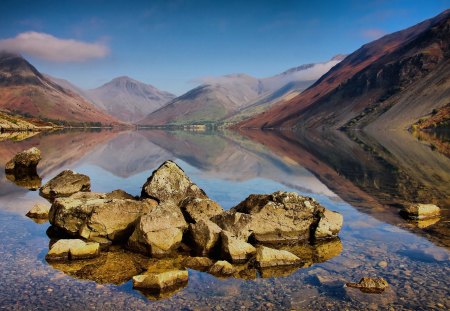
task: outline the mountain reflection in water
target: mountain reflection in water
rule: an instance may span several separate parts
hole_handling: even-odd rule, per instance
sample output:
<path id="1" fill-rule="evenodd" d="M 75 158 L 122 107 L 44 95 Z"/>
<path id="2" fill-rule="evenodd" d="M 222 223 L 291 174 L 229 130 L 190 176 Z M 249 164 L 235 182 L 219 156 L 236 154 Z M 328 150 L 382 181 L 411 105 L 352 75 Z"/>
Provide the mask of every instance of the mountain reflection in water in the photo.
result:
<path id="1" fill-rule="evenodd" d="M 229 132 L 201 132 L 149 130 L 133 131 L 102 130 L 98 131 L 68 131 L 22 135 L 11 135 L 0 142 L 0 233 L 4 237 L 0 243 L 0 270 L 6 273 L 0 289 L 0 302 L 7 307 L 17 306 L 19 296 L 21 306 L 46 307 L 50 300 L 55 308 L 97 308 L 107 306 L 123 309 L 141 309 L 151 307 L 166 309 L 195 308 L 211 308 L 220 305 L 227 309 L 256 308 L 266 304 L 279 309 L 327 309 L 330 304 L 353 308 L 400 306 L 413 309 L 433 301 L 449 308 L 447 283 L 450 270 L 450 234 L 449 230 L 450 162 L 442 136 L 415 136 L 408 133 L 380 133 L 370 136 L 363 133 L 246 131 L 241 133 Z M 44 183 L 64 169 L 72 169 L 90 176 L 93 191 L 105 192 L 120 188 L 136 196 L 147 178 L 164 160 L 174 159 L 197 184 L 227 210 L 252 193 L 270 193 L 277 190 L 292 191 L 315 198 L 327 208 L 341 212 L 344 216 L 344 226 L 338 240 L 311 247 L 299 245 L 282 247 L 303 258 L 304 265 L 288 269 L 253 271 L 243 268 L 230 278 L 221 279 L 204 272 L 189 270 L 189 283 L 168 293 L 156 294 L 143 293 L 150 301 L 131 290 L 130 278 L 155 265 L 156 260 L 117 249 L 104 253 L 97 259 L 65 263 L 46 263 L 43 258 L 48 250 L 47 224 L 38 225 L 22 217 L 36 202 L 45 202 L 36 192 L 26 189 L 35 187 L 35 181 L 13 183 L 4 172 L 4 164 L 17 153 L 33 146 L 40 148 L 44 157 L 38 167 L 38 174 Z M 399 216 L 399 206 L 410 202 L 435 203 L 442 208 L 442 218 L 416 222 L 407 221 Z M 385 276 L 391 286 L 389 291 L 375 297 L 344 288 L 345 283 L 369 275 Z M 167 265 L 177 266 L 180 260 L 170 258 Z M 28 298 L 20 297 L 23 292 L 30 293 Z M 89 299 L 89 295 L 96 295 L 95 302 Z"/>

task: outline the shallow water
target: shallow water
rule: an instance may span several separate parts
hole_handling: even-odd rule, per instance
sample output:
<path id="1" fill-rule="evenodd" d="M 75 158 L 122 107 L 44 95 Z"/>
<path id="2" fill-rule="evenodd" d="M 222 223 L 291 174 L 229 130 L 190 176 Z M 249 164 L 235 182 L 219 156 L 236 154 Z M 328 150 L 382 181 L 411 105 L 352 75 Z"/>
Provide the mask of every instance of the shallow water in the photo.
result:
<path id="1" fill-rule="evenodd" d="M 348 135 L 337 133 L 247 132 L 242 136 L 235 133 L 211 132 L 205 133 L 150 131 L 97 131 L 44 133 L 0 141 L 0 270 L 3 278 L 0 284 L 0 309 L 86 310 L 101 309 L 204 309 L 229 310 L 252 309 L 396 309 L 450 309 L 450 233 L 449 228 L 450 160 L 446 154 L 423 139 L 418 139 L 408 133 L 369 136 L 359 133 Z M 175 160 L 195 182 L 227 210 L 252 193 L 270 193 L 277 190 L 293 191 L 316 198 L 321 204 L 344 215 L 344 226 L 340 234 L 340 246 L 329 246 L 329 259 L 276 277 L 258 278 L 249 280 L 236 278 L 221 279 L 203 272 L 189 270 L 189 284 L 165 297 L 148 297 L 133 289 L 127 275 L 105 275 L 104 268 L 119 266 L 123 255 L 112 253 L 79 272 L 80 266 L 50 265 L 43 259 L 48 250 L 47 223 L 37 224 L 23 215 L 37 202 L 45 202 L 38 194 L 8 180 L 4 174 L 4 165 L 14 154 L 35 145 L 42 150 L 43 158 L 37 169 L 44 183 L 65 168 L 90 175 L 93 191 L 108 191 L 122 189 L 134 195 L 139 194 L 143 184 L 152 171 L 167 159 Z M 398 205 L 412 201 L 437 203 L 443 208 L 441 220 L 416 223 L 403 220 L 398 214 Z M 381 276 L 389 282 L 391 288 L 382 294 L 365 294 L 356 289 L 342 286 L 347 282 L 357 281 L 364 276 Z"/>

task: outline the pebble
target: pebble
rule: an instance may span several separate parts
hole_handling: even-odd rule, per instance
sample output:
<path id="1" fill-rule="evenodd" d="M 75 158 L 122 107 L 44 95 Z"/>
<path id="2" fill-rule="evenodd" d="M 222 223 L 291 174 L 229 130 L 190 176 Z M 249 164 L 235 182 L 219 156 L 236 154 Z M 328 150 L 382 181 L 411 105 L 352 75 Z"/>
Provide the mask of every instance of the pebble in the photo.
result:
<path id="1" fill-rule="evenodd" d="M 378 266 L 384 268 L 386 268 L 388 265 L 389 264 L 385 261 L 380 261 L 379 263 L 378 261 Z"/>

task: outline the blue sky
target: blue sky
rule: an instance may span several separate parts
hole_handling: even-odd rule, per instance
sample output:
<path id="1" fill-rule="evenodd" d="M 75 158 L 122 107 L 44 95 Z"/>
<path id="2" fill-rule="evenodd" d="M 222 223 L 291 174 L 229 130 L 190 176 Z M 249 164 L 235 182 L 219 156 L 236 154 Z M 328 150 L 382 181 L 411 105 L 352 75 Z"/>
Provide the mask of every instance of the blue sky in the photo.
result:
<path id="1" fill-rule="evenodd" d="M 69 1 L 40 1 L 2 0 L 0 14 L 0 43 L 11 44 L 25 51 L 21 53 L 41 71 L 65 79 L 85 88 L 96 87 L 117 76 L 126 75 L 179 95 L 195 86 L 199 78 L 234 73 L 245 73 L 258 77 L 266 77 L 305 63 L 324 61 L 339 53 L 350 53 L 362 45 L 384 34 L 403 29 L 433 16 L 450 7 L 450 0 L 405 1 L 401 0 L 331 1 L 233 1 L 189 1 L 185 0 L 165 1 L 115 1 L 111 0 Z M 33 32 L 36 39 L 46 46 L 38 51 L 30 47 L 29 37 L 23 36 L 18 39 L 17 35 Z M 59 44 L 64 44 L 70 52 L 59 53 Z"/>

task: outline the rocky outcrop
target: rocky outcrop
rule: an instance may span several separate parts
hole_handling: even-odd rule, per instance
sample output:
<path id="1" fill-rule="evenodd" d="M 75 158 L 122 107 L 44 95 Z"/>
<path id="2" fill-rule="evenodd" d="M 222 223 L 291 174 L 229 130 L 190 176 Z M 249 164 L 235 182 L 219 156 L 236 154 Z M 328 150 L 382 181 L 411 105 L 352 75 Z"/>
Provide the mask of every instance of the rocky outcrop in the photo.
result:
<path id="1" fill-rule="evenodd" d="M 45 198 L 52 201 L 56 198 L 63 197 L 67 197 L 78 192 L 90 192 L 90 179 L 88 176 L 74 172 L 71 170 L 65 170 L 46 183 L 40 190 L 40 195 Z"/>
<path id="2" fill-rule="evenodd" d="M 99 255 L 100 247 L 99 243 L 91 242 L 85 242 L 79 239 L 61 239 L 52 245 L 47 255 L 46 254 L 46 259 L 50 261 L 53 260 L 66 260 L 87 259 L 96 257 Z"/>
<path id="3" fill-rule="evenodd" d="M 275 192 L 268 195 L 251 195 L 245 200 L 229 211 L 220 215 L 210 218 L 223 229 L 231 232 L 236 236 L 246 240 L 251 237 L 258 243 L 271 243 L 304 241 L 313 238 L 327 238 L 335 236 L 339 231 L 342 225 L 342 216 L 337 213 L 329 211 L 319 204 L 312 198 L 305 197 L 293 192 Z M 320 228 L 316 235 L 316 228 Z"/>
<path id="4" fill-rule="evenodd" d="M 179 245 L 182 240 L 184 231 L 187 229 L 188 225 L 183 216 L 180 209 L 172 201 L 166 201 L 165 203 L 161 203 L 140 217 L 133 233 L 128 241 L 128 247 L 133 250 L 141 252 L 155 257 L 167 255 L 175 250 Z"/>
<path id="5" fill-rule="evenodd" d="M 203 219 L 208 220 L 212 217 L 220 214 L 224 212 L 223 208 L 216 202 L 210 199 L 206 199 L 194 197 L 190 197 L 186 199 L 181 203 L 181 209 L 185 216 L 186 220 L 192 223 L 195 223 Z"/>
<path id="6" fill-rule="evenodd" d="M 300 258 L 289 252 L 284 250 L 278 250 L 262 246 L 258 246 L 256 250 L 256 262 L 259 268 L 264 268 L 278 266 L 295 265 L 300 263 Z"/>
<path id="7" fill-rule="evenodd" d="M 146 274 L 138 275 L 133 277 L 133 288 L 143 289 L 153 291 L 162 291 L 171 289 L 174 287 L 182 285 L 188 282 L 188 270 L 173 270 L 175 271 L 170 271 L 159 273 Z"/>
<path id="8" fill-rule="evenodd" d="M 166 161 L 156 170 L 151 175 L 143 186 L 141 194 L 141 197 L 154 199 L 160 203 L 170 201 L 178 206 L 180 202 L 189 197 L 200 198 L 206 199 L 207 197 L 204 191 L 196 185 L 187 177 L 182 169 L 175 163 L 171 161 Z"/>
<path id="9" fill-rule="evenodd" d="M 50 208 L 50 206 L 44 204 L 38 203 L 33 206 L 33 208 L 28 212 L 27 212 L 26 216 L 30 218 L 41 219 L 48 219 L 49 212 Z"/>
<path id="10" fill-rule="evenodd" d="M 414 204 L 405 205 L 401 211 L 401 214 L 410 219 L 421 220 L 427 219 L 436 218 L 440 216 L 440 208 L 437 206 L 433 204 L 428 204 L 412 203 Z"/>
<path id="11" fill-rule="evenodd" d="M 89 240 L 98 237 L 102 237 L 112 241 L 117 241 L 126 240 L 132 233 L 136 222 L 140 216 L 148 212 L 156 206 L 156 202 L 152 200 L 147 200 L 139 201 L 127 199 L 107 199 L 107 194 L 97 193 L 86 193 L 80 192 L 66 198 L 59 198 L 54 201 L 50 209 L 49 216 L 49 220 L 51 224 L 72 236 L 81 237 Z"/>
<path id="12" fill-rule="evenodd" d="M 369 293 L 381 293 L 385 291 L 389 286 L 389 285 L 385 279 L 380 277 L 374 278 L 368 277 L 364 277 L 357 283 L 346 283 L 346 286 L 360 289 L 362 292 Z"/>
<path id="13" fill-rule="evenodd" d="M 37 147 L 33 147 L 29 149 L 21 152 L 15 155 L 10 161 L 6 163 L 5 168 L 5 173 L 11 173 L 15 175 L 20 175 L 37 174 L 37 166 L 41 159 L 41 152 Z"/>
<path id="14" fill-rule="evenodd" d="M 189 230 L 195 250 L 198 254 L 203 255 L 208 255 L 213 251 L 219 240 L 222 229 L 217 225 L 211 221 L 202 219 L 198 222 L 194 224 L 189 224 Z"/>

